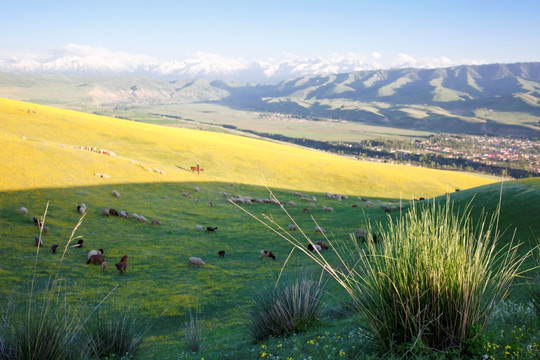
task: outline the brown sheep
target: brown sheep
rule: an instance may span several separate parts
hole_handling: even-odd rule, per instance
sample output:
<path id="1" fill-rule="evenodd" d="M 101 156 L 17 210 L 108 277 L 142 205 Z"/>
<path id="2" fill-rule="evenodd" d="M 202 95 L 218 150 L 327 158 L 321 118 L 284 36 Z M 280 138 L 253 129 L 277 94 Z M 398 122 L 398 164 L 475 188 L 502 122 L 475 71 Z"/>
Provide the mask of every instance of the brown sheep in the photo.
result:
<path id="1" fill-rule="evenodd" d="M 126 272 L 127 268 L 127 255 L 124 255 L 121 259 L 119 263 L 116 264 L 116 266 L 120 273 L 123 274 Z"/>
<path id="2" fill-rule="evenodd" d="M 218 251 L 218 253 L 219 257 L 224 258 L 225 256 L 225 251 L 223 250 L 222 250 Z"/>
<path id="3" fill-rule="evenodd" d="M 55 254 L 57 249 L 59 245 L 57 244 L 53 244 L 52 246 L 51 244 L 51 249 L 53 254 Z"/>
<path id="4" fill-rule="evenodd" d="M 87 264 L 102 264 L 103 262 L 104 256 L 102 253 L 98 253 L 90 256 L 87 261 Z"/>
<path id="5" fill-rule="evenodd" d="M 316 244 L 320 246 L 322 250 L 326 250 L 328 249 L 328 245 L 324 242 L 322 241 L 318 241 L 314 244 Z"/>
<path id="6" fill-rule="evenodd" d="M 158 220 L 153 218 L 153 219 L 150 220 L 152 226 L 153 225 L 161 225 L 161 222 Z"/>

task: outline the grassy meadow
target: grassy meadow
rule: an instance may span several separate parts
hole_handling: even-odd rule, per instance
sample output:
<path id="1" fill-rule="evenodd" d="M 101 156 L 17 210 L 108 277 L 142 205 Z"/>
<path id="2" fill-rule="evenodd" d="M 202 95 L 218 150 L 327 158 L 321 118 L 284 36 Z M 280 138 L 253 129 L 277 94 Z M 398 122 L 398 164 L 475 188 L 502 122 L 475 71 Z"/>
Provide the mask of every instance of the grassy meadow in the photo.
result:
<path id="1" fill-rule="evenodd" d="M 498 204 L 501 186 L 495 179 L 470 174 L 435 170 L 399 165 L 371 163 L 256 139 L 215 132 L 166 127 L 81 113 L 9 100 L 0 100 L 0 227 L 0 298 L 18 303 L 27 301 L 31 282 L 35 274 L 36 289 L 43 288 L 52 277 L 59 273 L 69 302 L 80 305 L 83 314 L 88 314 L 112 291 L 107 300 L 141 317 L 148 325 L 146 359 L 217 359 L 298 358 L 350 358 L 369 337 L 355 321 L 355 313 L 344 316 L 351 302 L 344 290 L 328 278 L 324 297 L 325 317 L 316 329 L 284 339 L 271 339 L 262 344 L 254 344 L 246 327 L 246 315 L 257 287 L 274 283 L 280 274 L 308 273 L 316 279 L 325 278 L 320 268 L 301 252 L 227 201 L 228 197 L 239 195 L 260 199 L 269 198 L 270 189 L 299 226 L 313 241 L 348 242 L 353 232 L 368 222 L 385 224 L 388 217 L 377 203 L 402 202 L 406 210 L 413 198 L 434 198 L 449 193 L 460 207 L 472 201 L 474 215 L 482 208 L 492 212 Z M 504 182 L 502 195 L 501 228 L 508 228 L 502 238 L 508 241 L 517 227 L 516 238 L 532 247 L 540 234 L 540 179 Z M 205 341 L 199 354 L 186 351 L 182 329 L 192 311 L 203 325 Z M 291 221 L 280 206 L 262 203 L 239 205 L 257 216 L 264 214 L 285 228 Z M 86 204 L 87 212 L 75 234 L 84 238 L 83 249 L 67 244 L 73 229 L 81 217 L 76 208 L 81 202 Z M 88 250 L 102 248 L 109 267 L 105 272 L 98 266 L 86 265 Z M 50 231 L 43 235 L 44 248 L 34 247 L 34 237 L 40 234 L 31 217 L 42 217 L 48 202 L 45 224 Z M 103 207 L 129 211 L 130 218 L 103 217 Z M 316 196 L 315 207 L 306 213 L 302 208 L 307 205 L 294 192 Z M 134 213 L 161 220 L 161 225 L 139 222 L 130 216 Z M 113 265 L 128 254 L 128 271 L 122 276 Z M 192 256 L 201 257 L 207 263 L 204 268 L 190 267 L 187 259 Z M 269 248 L 276 256 L 276 260 L 260 259 L 259 252 Z M 217 226 L 215 234 L 196 230 L 196 225 Z M 331 250 L 326 253 L 329 262 L 339 267 L 340 259 Z M 338 201 L 327 197 L 326 192 L 348 195 L 348 200 Z M 314 220 L 326 230 L 327 239 L 314 231 Z M 189 169 L 197 163 L 205 170 L 198 175 Z M 367 208 L 358 196 L 373 200 L 374 206 Z M 116 156 L 102 154 L 84 147 L 107 150 Z M 25 217 L 18 212 L 23 205 L 30 211 Z M 50 244 L 59 244 L 59 250 L 53 255 Z M 334 212 L 322 211 L 322 205 L 331 206 Z M 218 258 L 218 250 L 226 250 L 225 258 Z M 122 196 L 113 197 L 112 190 L 117 190 Z M 347 335 L 352 342 L 343 343 Z M 400 216 L 398 210 L 389 216 Z"/>

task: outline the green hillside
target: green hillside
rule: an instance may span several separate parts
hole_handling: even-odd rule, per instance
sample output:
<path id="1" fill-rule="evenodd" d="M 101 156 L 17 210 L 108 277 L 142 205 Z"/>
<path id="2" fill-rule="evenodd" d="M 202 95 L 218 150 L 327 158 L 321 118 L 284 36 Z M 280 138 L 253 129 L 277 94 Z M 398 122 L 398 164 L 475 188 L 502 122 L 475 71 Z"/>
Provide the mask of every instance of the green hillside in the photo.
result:
<path id="1" fill-rule="evenodd" d="M 314 230 L 314 220 L 325 229 L 329 241 L 336 243 L 347 240 L 356 229 L 365 225 L 366 220 L 385 223 L 388 216 L 378 204 L 398 205 L 401 199 L 405 212 L 413 197 L 437 197 L 449 191 L 459 204 L 465 204 L 473 197 L 475 210 L 485 206 L 490 212 L 497 202 L 500 187 L 494 180 L 473 175 L 386 164 L 369 163 L 254 139 L 204 131 L 173 129 L 1 99 L 0 170 L 4 175 L 0 191 L 0 297 L 19 303 L 27 300 L 31 279 L 35 273 L 36 289 L 41 289 L 59 271 L 69 301 L 82 305 L 85 315 L 114 289 L 109 300 L 155 324 L 146 333 L 151 349 L 144 359 L 178 359 L 184 351 L 181 328 L 190 310 L 198 312 L 205 326 L 206 343 L 202 354 L 186 354 L 189 358 L 250 359 L 262 356 L 247 334 L 245 310 L 251 303 L 255 288 L 274 282 L 290 254 L 284 273 L 308 272 L 318 279 L 322 271 L 299 251 L 292 252 L 289 244 L 226 200 L 238 195 L 255 199 L 271 198 L 264 181 L 305 233 L 314 240 L 328 240 Z M 519 240 L 529 244 L 539 232 L 540 178 L 504 183 L 501 227 L 517 227 Z M 256 215 L 265 214 L 286 228 L 291 222 L 280 205 L 257 202 L 239 205 Z M 348 298 L 335 283 L 329 282 L 325 302 L 332 309 L 346 306 Z M 68 240 L 80 217 L 76 207 L 85 203 L 88 211 L 76 233 L 84 239 L 83 248 L 74 248 Z M 86 263 L 88 250 L 103 248 L 108 271 Z M 34 237 L 40 234 L 31 218 L 43 216 L 48 202 L 45 224 L 50 230 L 42 236 L 44 247 L 34 247 Z M 102 216 L 104 207 L 130 212 L 129 219 Z M 349 321 L 333 317 L 326 323 L 334 329 L 351 328 Z M 121 275 L 114 266 L 124 254 L 129 256 L 127 274 Z M 75 144 L 114 151 L 115 157 L 79 148 Z M 207 262 L 204 268 L 189 267 L 188 260 L 193 255 Z M 276 260 L 260 259 L 259 250 L 270 249 L 276 256 Z M 217 226 L 215 234 L 197 230 L 196 225 Z M 199 162 L 205 170 L 199 174 L 191 172 L 189 166 Z M 325 255 L 332 264 L 340 264 L 337 255 L 329 251 Z M 328 198 L 326 192 L 348 195 L 347 199 Z M 357 196 L 364 196 L 375 204 L 368 208 Z M 133 213 L 145 216 L 149 222 L 139 222 L 132 217 Z M 310 196 L 315 208 L 294 193 Z M 54 255 L 49 247 L 57 243 L 60 249 Z M 151 218 L 158 219 L 162 225 L 150 225 Z M 227 251 L 224 259 L 218 256 L 219 249 Z M 19 213 L 22 206 L 28 209 L 27 216 Z M 323 323 L 317 333 L 328 332 Z M 332 207 L 332 212 L 322 210 L 322 205 Z M 113 189 L 121 193 L 120 197 L 113 196 Z M 392 211 L 389 216 L 398 216 L 400 211 Z"/>

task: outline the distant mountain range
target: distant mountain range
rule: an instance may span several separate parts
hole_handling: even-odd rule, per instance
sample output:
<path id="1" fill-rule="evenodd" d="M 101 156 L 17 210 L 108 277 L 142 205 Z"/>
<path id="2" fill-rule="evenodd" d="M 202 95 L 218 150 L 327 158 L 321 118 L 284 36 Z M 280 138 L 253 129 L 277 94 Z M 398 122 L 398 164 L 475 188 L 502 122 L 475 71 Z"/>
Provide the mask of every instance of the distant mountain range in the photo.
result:
<path id="1" fill-rule="evenodd" d="M 289 55 L 286 59 L 247 60 L 240 58 L 233 58 L 207 53 L 197 53 L 180 60 L 162 61 L 150 56 L 111 51 L 107 49 L 72 44 L 45 54 L 2 55 L 0 51 L 0 71 L 40 74 L 75 75 L 90 76 L 146 76 L 172 80 L 190 80 L 197 79 L 233 81 L 247 83 L 275 83 L 296 77 L 323 75 L 380 69 L 387 67 L 377 62 L 378 54 L 367 55 L 355 54 L 341 55 L 337 54 L 327 57 L 303 58 Z M 404 54 L 400 54 L 393 59 L 391 68 L 433 68 L 455 65 L 457 63 L 445 57 L 437 58 L 417 59 Z"/>
<path id="2" fill-rule="evenodd" d="M 316 120 L 320 118 L 352 121 L 370 124 L 410 129 L 456 133 L 499 135 L 540 138 L 540 62 L 527 63 L 478 65 L 469 65 L 432 69 L 418 69 L 414 68 L 356 71 L 338 74 L 299 77 L 272 84 L 253 84 L 216 80 L 170 80 L 148 77 L 32 75 L 28 74 L 0 73 L 0 97 L 4 97 L 53 104 L 91 108 L 106 105 L 130 107 L 165 105 L 196 102 L 214 102 L 241 109 L 265 112 L 278 112 Z"/>

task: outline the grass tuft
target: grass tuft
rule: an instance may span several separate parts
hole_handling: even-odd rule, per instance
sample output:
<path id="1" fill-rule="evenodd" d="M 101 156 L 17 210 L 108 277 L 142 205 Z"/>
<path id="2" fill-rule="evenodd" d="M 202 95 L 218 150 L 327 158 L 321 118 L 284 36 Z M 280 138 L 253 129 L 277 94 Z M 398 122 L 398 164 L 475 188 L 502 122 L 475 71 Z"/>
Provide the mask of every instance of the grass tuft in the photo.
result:
<path id="1" fill-rule="evenodd" d="M 204 341 L 203 330 L 203 325 L 199 320 L 196 314 L 194 318 L 190 310 L 189 315 L 189 320 L 184 323 L 183 331 L 183 335 L 186 347 L 192 352 L 198 352 L 201 348 Z"/>
<path id="2" fill-rule="evenodd" d="M 145 343 L 144 338 L 145 328 L 140 317 L 128 309 L 122 309 L 117 305 L 106 304 L 101 306 L 85 325 L 85 331 L 87 338 L 87 342 L 86 347 L 90 355 L 98 358 L 111 357 L 130 359 L 137 358 L 143 352 Z"/>
<path id="3" fill-rule="evenodd" d="M 311 279 L 303 278 L 291 278 L 285 277 L 275 286 L 264 286 L 256 290 L 256 294 L 253 300 L 253 304 L 250 310 L 249 330 L 254 340 L 259 341 L 263 340 L 271 336 L 279 336 L 286 335 L 305 330 L 311 326 L 320 318 L 321 304 L 321 298 L 324 290 L 321 284 Z"/>

